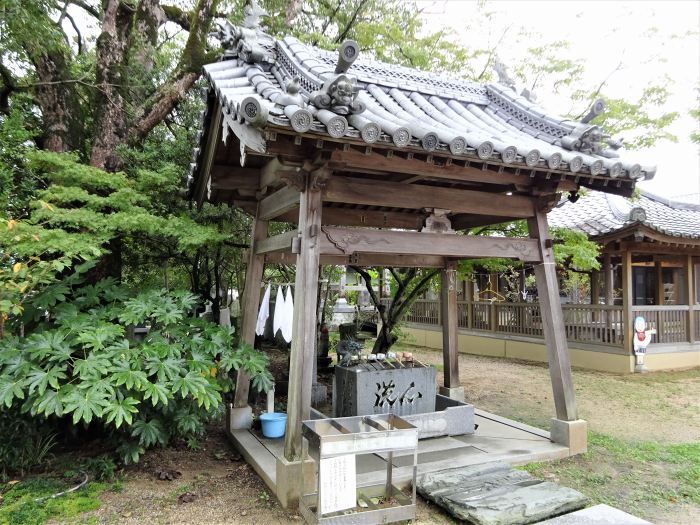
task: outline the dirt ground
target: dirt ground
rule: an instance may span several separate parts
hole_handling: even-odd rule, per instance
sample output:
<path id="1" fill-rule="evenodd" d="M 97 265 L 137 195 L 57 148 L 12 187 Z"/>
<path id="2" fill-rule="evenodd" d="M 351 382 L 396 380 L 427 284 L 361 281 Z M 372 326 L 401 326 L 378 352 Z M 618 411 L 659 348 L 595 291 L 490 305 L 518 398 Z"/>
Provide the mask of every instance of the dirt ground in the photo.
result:
<path id="1" fill-rule="evenodd" d="M 617 375 L 574 368 L 573 375 L 580 417 L 588 421 L 590 430 L 630 441 L 645 441 L 652 440 L 667 443 L 686 443 L 700 441 L 700 370 L 695 370 L 641 374 Z M 497 358 L 460 354 L 460 384 L 465 388 L 466 399 L 478 408 L 547 429 L 555 413 L 548 368 L 544 365 Z M 414 353 L 421 361 L 442 367 L 442 356 L 440 352 L 423 349 Z M 443 380 L 438 372 L 438 382 Z"/>
<path id="2" fill-rule="evenodd" d="M 119 491 L 109 490 L 101 495 L 102 506 L 98 510 L 83 514 L 72 523 L 85 524 L 153 525 L 168 524 L 217 525 L 221 524 L 266 525 L 304 523 L 300 515 L 283 510 L 262 481 L 229 445 L 223 430 L 213 429 L 201 443 L 198 451 L 191 451 L 185 448 L 156 449 L 148 452 L 140 464 L 125 471 Z M 432 506 L 419 501 L 419 523 L 438 525 L 455 523 L 448 516 Z M 175 479 L 159 479 L 168 475 Z"/>
<path id="3" fill-rule="evenodd" d="M 102 506 L 99 510 L 81 515 L 76 522 L 102 524 L 275 524 L 303 522 L 299 515 L 282 509 L 261 480 L 230 446 L 222 430 L 215 428 L 194 452 L 184 448 L 155 449 L 147 453 L 140 465 L 125 470 L 120 491 L 108 490 L 101 496 Z M 593 431 L 629 441 L 646 440 L 677 443 L 700 441 L 700 371 L 680 372 L 630 376 L 616 376 L 576 369 L 574 376 L 581 416 L 588 420 Z M 478 356 L 460 355 L 460 379 L 470 401 L 480 408 L 508 417 L 546 428 L 554 412 L 548 370 L 546 366 Z M 616 464 L 614 458 L 606 458 L 604 453 L 596 457 L 598 464 L 594 469 L 583 460 L 579 463 L 536 467 L 540 476 L 574 486 L 579 472 L 582 479 L 592 476 L 634 475 L 648 483 L 668 474 L 651 463 L 635 472 L 621 472 L 628 466 Z M 652 506 L 631 507 L 656 523 L 672 525 L 700 523 L 700 508 L 690 505 L 665 506 L 657 510 Z M 419 500 L 417 524 L 440 525 L 456 523 L 439 509 Z M 441 354 L 431 350 L 411 348 L 421 361 L 441 366 Z M 278 376 L 287 367 L 283 353 L 272 352 L 274 370 Z M 174 480 L 160 480 L 170 474 Z"/>

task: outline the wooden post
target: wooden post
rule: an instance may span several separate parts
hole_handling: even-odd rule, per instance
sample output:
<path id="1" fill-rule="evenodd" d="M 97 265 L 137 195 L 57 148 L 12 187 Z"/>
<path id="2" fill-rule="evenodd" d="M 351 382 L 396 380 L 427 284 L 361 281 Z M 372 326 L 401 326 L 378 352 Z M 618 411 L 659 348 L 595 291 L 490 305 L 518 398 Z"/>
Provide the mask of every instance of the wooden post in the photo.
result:
<path id="1" fill-rule="evenodd" d="M 695 343 L 695 318 L 693 310 L 695 290 L 694 289 L 694 272 L 693 259 L 692 255 L 686 255 L 685 265 L 684 263 L 685 271 L 685 288 L 686 304 L 689 304 L 688 311 L 687 334 L 689 343 Z"/>
<path id="2" fill-rule="evenodd" d="M 603 253 L 603 267 L 605 283 L 605 305 L 612 305 L 614 301 L 614 292 L 613 288 L 614 286 L 614 282 L 613 267 L 611 261 L 611 257 L 609 253 Z"/>
<path id="3" fill-rule="evenodd" d="M 590 273 L 590 285 L 591 305 L 598 306 L 600 302 L 600 274 L 598 270 L 592 270 Z M 598 309 L 593 309 L 592 314 L 592 320 L 597 322 L 599 319 L 598 315 L 599 311 Z"/>
<path id="4" fill-rule="evenodd" d="M 441 272 L 441 314 L 443 342 L 444 386 L 449 389 L 459 387 L 458 352 L 458 320 L 457 316 L 456 279 L 456 272 L 455 263 L 450 261 Z"/>
<path id="5" fill-rule="evenodd" d="M 563 421 L 573 421 L 577 419 L 577 409 L 566 336 L 559 293 L 555 262 L 548 231 L 548 226 L 545 212 L 537 211 L 535 217 L 528 219 L 528 228 L 530 237 L 538 240 L 543 262 L 535 265 L 534 267 L 547 351 L 557 419 Z"/>
<path id="6" fill-rule="evenodd" d="M 465 282 L 465 299 L 467 302 L 467 313 L 466 311 L 467 319 L 467 328 L 471 330 L 473 328 L 474 310 L 474 306 L 473 302 L 474 298 L 474 282 L 472 277 L 468 276 Z"/>
<path id="7" fill-rule="evenodd" d="M 286 428 L 284 454 L 287 461 L 299 461 L 302 457 L 302 445 L 301 422 L 310 417 L 311 396 L 313 376 L 313 361 L 316 355 L 315 349 L 317 324 L 316 313 L 316 284 L 318 280 L 320 253 L 320 237 L 322 201 L 320 189 L 312 187 L 311 176 L 306 176 L 304 184 L 304 192 L 301 191 L 298 228 L 300 243 L 300 251 L 297 255 L 295 286 L 295 305 L 293 317 L 293 333 L 291 346 Z"/>
<path id="8" fill-rule="evenodd" d="M 622 288 L 623 310 L 623 347 L 626 353 L 632 353 L 633 319 L 633 294 L 632 271 L 632 252 L 626 249 L 622 255 Z"/>
<path id="9" fill-rule="evenodd" d="M 663 266 L 661 260 L 657 259 L 655 262 L 655 275 L 656 283 L 655 296 L 655 300 L 657 305 L 665 305 L 665 290 L 663 276 Z"/>
<path id="10" fill-rule="evenodd" d="M 260 299 L 261 284 L 264 267 L 264 255 L 255 255 L 256 245 L 268 236 L 268 221 L 259 220 L 257 211 L 253 221 L 251 239 L 251 245 L 249 250 L 244 289 L 242 300 L 241 341 L 253 345 L 255 340 L 255 330 Z M 234 408 L 247 407 L 250 383 L 250 378 L 242 369 L 237 372 L 236 387 L 234 398 Z"/>

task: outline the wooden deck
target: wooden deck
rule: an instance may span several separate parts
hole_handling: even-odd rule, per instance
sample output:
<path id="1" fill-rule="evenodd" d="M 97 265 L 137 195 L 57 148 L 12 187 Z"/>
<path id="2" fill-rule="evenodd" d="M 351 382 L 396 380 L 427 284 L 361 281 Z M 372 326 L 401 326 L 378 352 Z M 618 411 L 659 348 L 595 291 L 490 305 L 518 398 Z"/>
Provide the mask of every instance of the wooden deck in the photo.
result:
<path id="1" fill-rule="evenodd" d="M 570 456 L 568 448 L 550 441 L 548 432 L 476 409 L 475 421 L 478 426 L 477 431 L 472 435 L 432 438 L 419 441 L 418 456 L 418 474 L 469 465 L 501 461 L 514 465 L 519 465 L 535 461 L 544 461 L 564 458 Z M 232 443 L 276 495 L 276 460 L 284 454 L 284 439 L 265 439 L 260 433 L 252 430 L 237 430 L 230 434 Z M 357 457 L 358 486 L 368 486 L 384 482 L 386 473 L 386 458 L 381 455 L 368 454 Z M 396 453 L 393 460 L 393 478 L 398 485 L 406 485 L 410 482 L 412 458 Z"/>

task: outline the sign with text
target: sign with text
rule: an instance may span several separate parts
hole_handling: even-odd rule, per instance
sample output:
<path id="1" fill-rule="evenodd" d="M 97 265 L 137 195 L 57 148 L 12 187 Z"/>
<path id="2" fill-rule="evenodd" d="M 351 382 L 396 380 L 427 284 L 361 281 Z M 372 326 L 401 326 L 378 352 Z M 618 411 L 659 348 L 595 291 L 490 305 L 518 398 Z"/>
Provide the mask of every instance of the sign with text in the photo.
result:
<path id="1" fill-rule="evenodd" d="M 320 460 L 319 473 L 320 501 L 320 510 L 322 515 L 356 507 L 356 464 L 354 455 L 343 455 Z"/>

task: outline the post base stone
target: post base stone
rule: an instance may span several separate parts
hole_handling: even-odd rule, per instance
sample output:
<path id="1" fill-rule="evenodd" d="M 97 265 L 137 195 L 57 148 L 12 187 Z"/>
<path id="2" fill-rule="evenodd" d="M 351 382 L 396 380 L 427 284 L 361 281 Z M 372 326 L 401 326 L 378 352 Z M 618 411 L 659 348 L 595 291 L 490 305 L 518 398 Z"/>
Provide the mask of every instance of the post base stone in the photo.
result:
<path id="1" fill-rule="evenodd" d="M 439 394 L 443 396 L 448 397 L 455 400 L 463 402 L 465 401 L 465 392 L 463 387 L 454 387 L 452 388 L 441 386 L 439 388 Z"/>
<path id="2" fill-rule="evenodd" d="M 550 436 L 551 441 L 568 447 L 571 455 L 581 454 L 587 452 L 587 422 L 581 419 L 570 421 L 566 421 L 552 418 L 552 422 Z"/>
<path id="3" fill-rule="evenodd" d="M 283 508 L 288 509 L 298 509 L 302 480 L 305 485 L 306 493 L 315 492 L 316 480 L 316 472 L 315 461 L 308 459 L 303 461 L 289 461 L 283 457 L 276 458 L 276 496 Z"/>
<path id="4" fill-rule="evenodd" d="M 637 364 L 636 363 L 634 372 L 637 373 L 648 373 L 649 371 L 645 364 L 641 363 L 643 364 Z"/>
<path id="5" fill-rule="evenodd" d="M 226 419 L 228 432 L 232 432 L 234 430 L 250 429 L 252 426 L 252 408 L 249 406 L 235 408 L 230 405 L 227 408 Z"/>

